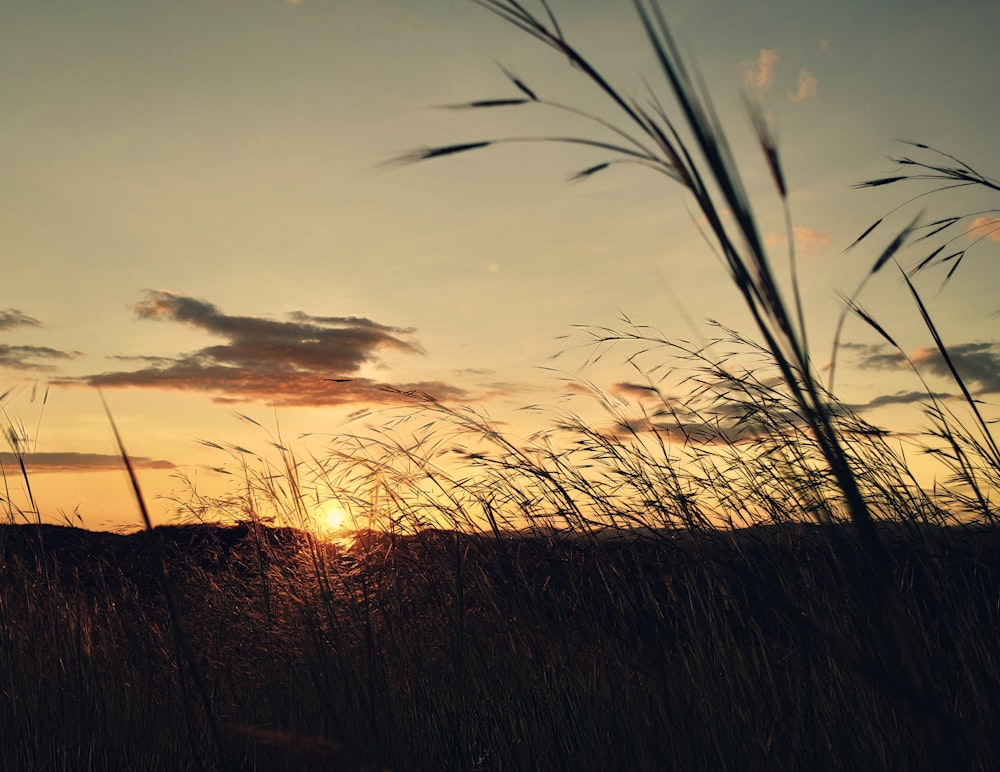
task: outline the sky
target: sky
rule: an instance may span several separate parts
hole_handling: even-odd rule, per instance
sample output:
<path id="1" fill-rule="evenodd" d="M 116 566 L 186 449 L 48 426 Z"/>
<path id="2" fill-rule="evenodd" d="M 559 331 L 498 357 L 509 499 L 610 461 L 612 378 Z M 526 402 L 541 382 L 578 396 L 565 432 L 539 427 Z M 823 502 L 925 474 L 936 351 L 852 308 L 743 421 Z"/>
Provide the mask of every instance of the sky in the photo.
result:
<path id="1" fill-rule="evenodd" d="M 469 0 L 179 0 L 169 3 L 116 0 L 11 0 L 0 34 L 0 403 L 5 424 L 24 440 L 0 449 L 7 511 L 31 509 L 14 449 L 23 451 L 32 495 L 44 520 L 105 528 L 135 527 L 139 517 L 101 400 L 103 394 L 158 522 L 167 521 L 193 480 L 198 491 L 224 492 L 233 478 L 212 470 L 233 460 L 213 445 L 266 450 L 271 439 L 333 434 L 375 424 L 411 390 L 490 412 L 515 435 L 527 436 L 544 417 L 517 410 L 526 405 L 564 406 L 568 379 L 582 378 L 623 394 L 636 376 L 613 351 L 588 368 L 581 326 L 619 326 L 623 317 L 697 344 L 715 335 L 708 319 L 750 333 L 749 318 L 699 231 L 690 198 L 663 176 L 625 164 L 570 184 L 571 175 L 606 158 L 589 148 L 512 143 L 410 165 L 391 162 L 414 149 L 504 137 L 594 132 L 585 122 L 533 105 L 485 110 L 441 109 L 459 102 L 523 97 L 505 70 L 547 98 L 610 116 L 608 104 L 558 56 Z M 870 224 L 922 190 L 918 187 L 852 188 L 859 181 L 892 175 L 909 139 L 952 153 L 987 175 L 1000 176 L 996 153 L 999 6 L 970 0 L 853 2 L 679 0 L 662 4 L 673 33 L 705 82 L 730 137 L 776 263 L 786 248 L 781 210 L 747 121 L 743 94 L 758 100 L 773 123 L 788 181 L 806 315 L 816 351 L 830 351 L 842 292 L 852 292 L 892 235 L 926 206 L 928 217 L 977 213 L 959 223 L 955 248 L 971 247 L 960 269 L 943 289 L 944 270 L 931 271 L 919 287 L 975 391 L 989 402 L 1000 390 L 997 199 L 981 191 L 968 198 L 926 197 L 892 214 L 870 240 L 844 251 Z M 640 97 L 665 90 L 630 1 L 550 0 L 568 38 L 623 89 Z M 869 415 L 919 424 L 920 384 L 863 324 L 847 322 L 837 376 L 837 394 Z M 878 275 L 860 297 L 944 394 L 950 390 L 898 275 Z"/>

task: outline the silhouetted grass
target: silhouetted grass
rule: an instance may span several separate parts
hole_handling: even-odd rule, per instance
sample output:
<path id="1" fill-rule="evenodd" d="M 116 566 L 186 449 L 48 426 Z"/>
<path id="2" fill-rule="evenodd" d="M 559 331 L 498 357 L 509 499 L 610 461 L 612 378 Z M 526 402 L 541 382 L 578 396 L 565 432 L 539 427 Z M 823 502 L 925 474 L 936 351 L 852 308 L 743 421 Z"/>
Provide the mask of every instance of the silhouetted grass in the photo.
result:
<path id="1" fill-rule="evenodd" d="M 676 114 L 673 118 L 655 95 L 644 106 L 609 82 L 566 37 L 546 1 L 537 14 L 514 0 L 476 0 L 484 7 L 566 58 L 611 104 L 622 124 L 538 97 L 538 92 L 517 79 L 514 84 L 528 99 L 476 101 L 467 107 L 533 106 L 585 116 L 597 130 L 613 133 L 613 143 L 590 137 L 527 137 L 516 141 L 570 142 L 601 149 L 617 161 L 636 163 L 661 172 L 684 188 L 707 223 L 707 234 L 753 319 L 767 363 L 778 370 L 780 387 L 799 430 L 782 436 L 797 456 L 801 438 L 818 454 L 821 465 L 807 467 L 816 477 L 803 489 L 805 510 L 822 521 L 836 520 L 835 507 L 850 518 L 857 541 L 853 550 L 835 530 L 830 546 L 844 564 L 843 580 L 854 586 L 860 613 L 872 623 L 865 636 L 880 661 L 881 674 L 924 725 L 936 767 L 963 763 L 964 746 L 958 742 L 956 723 L 930 676 L 930 664 L 918 644 L 918 636 L 893 577 L 890 557 L 876 527 L 877 519 L 863 485 L 865 475 L 836 415 L 837 403 L 824 388 L 810 354 L 795 266 L 788 192 L 775 141 L 761 110 L 751 103 L 752 124 L 784 210 L 789 242 L 789 279 L 794 306 L 790 307 L 758 228 L 755 213 L 726 136 L 703 85 L 691 76 L 658 4 L 650 0 L 635 0 L 634 6 L 667 84 Z M 965 384 L 911 280 L 903 276 L 925 324 L 974 417 L 977 430 L 974 461 L 967 454 L 969 433 L 946 420 L 939 422 L 940 433 L 949 443 L 961 482 L 971 487 L 984 517 L 992 518 L 990 501 L 973 469 L 996 469 L 999 457 L 989 426 Z M 965 164 L 954 167 L 901 159 L 919 171 L 871 181 L 867 185 L 889 185 L 917 176 L 960 186 L 979 185 L 995 191 L 997 185 Z M 919 217 L 896 234 L 871 267 L 868 278 L 881 271 L 908 242 L 920 225 Z M 487 148 L 497 140 L 448 145 L 448 154 Z M 847 304 L 891 343 L 891 336 L 850 298 Z M 954 225 L 960 218 L 944 218 L 923 226 L 932 236 Z M 418 162 L 439 156 L 433 147 L 401 159 Z M 586 168 L 577 179 L 608 169 L 610 161 Z M 918 264 L 917 271 L 935 261 L 936 252 Z M 791 460 L 794 472 L 809 455 Z M 857 241 L 867 238 L 881 222 L 876 222 Z M 962 256 L 952 254 L 953 272 Z"/>
<path id="2" fill-rule="evenodd" d="M 667 81 L 670 110 L 654 97 L 640 103 L 607 81 L 567 39 L 544 1 L 538 14 L 511 0 L 477 1 L 567 59 L 618 110 L 622 126 L 594 116 L 595 136 L 475 140 L 415 151 L 401 160 L 420 161 L 485 149 L 499 141 L 555 141 L 602 149 L 610 158 L 575 175 L 582 180 L 622 162 L 656 170 L 690 193 L 756 326 L 752 337 L 719 327 L 716 340 L 696 348 L 624 319 L 619 329 L 584 328 L 585 342 L 600 351 L 616 346 L 634 369 L 631 402 L 593 386 L 604 419 L 542 411 L 544 429 L 523 440 L 505 433 L 484 414 L 415 394 L 409 408 L 383 413 L 378 428 L 339 435 L 318 455 L 301 456 L 282 438 L 271 438 L 273 456 L 210 442 L 233 456 L 234 491 L 217 499 L 192 491 L 180 514 L 200 522 L 124 536 L 42 525 L 38 512 L 6 511 L 11 524 L 0 528 L 0 720 L 4 728 L 0 766 L 12 769 L 333 769 L 493 770 L 726 769 L 996 769 L 1000 763 L 1000 654 L 1000 536 L 995 525 L 1000 463 L 990 417 L 964 381 L 913 281 L 914 271 L 899 272 L 963 399 L 958 407 L 927 389 L 927 432 L 910 446 L 840 402 L 813 365 L 791 253 L 787 278 L 779 278 L 758 231 L 753 208 L 707 94 L 687 71 L 657 5 L 636 0 L 639 18 Z M 894 264 L 905 245 L 948 233 L 964 216 L 914 221 L 893 234 L 844 308 L 898 349 L 892 332 L 859 304 L 868 278 Z M 866 183 L 889 186 L 920 178 L 996 190 L 996 183 L 947 155 L 944 162 L 900 160 L 909 171 Z M 471 101 L 468 109 L 551 109 L 584 119 L 593 114 L 551 100 L 508 71 L 516 96 Z M 315 537 L 316 513 L 324 499 L 335 499 L 353 514 L 358 532 L 343 542 Z M 750 112 L 790 233 L 791 216 L 779 153 L 758 108 Z M 940 459 L 948 482 L 927 490 L 910 470 L 914 451 Z M 921 257 L 914 272 L 959 262 L 942 248 Z M 881 217 L 855 244 L 872 239 L 886 221 Z"/>
<path id="3" fill-rule="evenodd" d="M 226 756 L 236 769 L 364 768 L 425 769 L 799 769 L 926 768 L 929 749 L 920 721 L 899 705 L 900 688 L 870 646 L 870 623 L 842 574 L 847 568 L 829 548 L 830 528 L 851 543 L 855 537 L 842 525 L 758 526 L 737 531 L 651 532 L 584 540 L 546 531 L 502 538 L 430 529 L 409 537 L 373 536 L 351 551 L 316 541 L 302 531 L 240 525 L 157 528 L 174 591 L 222 728 Z M 2 593 L 4 762 L 7 769 L 216 769 L 209 726 L 173 649 L 168 615 L 143 535 L 115 536 L 46 525 L 44 548 L 34 526 L 5 527 L 0 535 L 8 577 Z M 904 603 L 932 667 L 930 677 L 951 708 L 975 769 L 994 769 L 1000 536 L 995 529 L 886 524 L 881 530 Z M 264 608 L 262 584 L 270 585 L 270 607 Z"/>

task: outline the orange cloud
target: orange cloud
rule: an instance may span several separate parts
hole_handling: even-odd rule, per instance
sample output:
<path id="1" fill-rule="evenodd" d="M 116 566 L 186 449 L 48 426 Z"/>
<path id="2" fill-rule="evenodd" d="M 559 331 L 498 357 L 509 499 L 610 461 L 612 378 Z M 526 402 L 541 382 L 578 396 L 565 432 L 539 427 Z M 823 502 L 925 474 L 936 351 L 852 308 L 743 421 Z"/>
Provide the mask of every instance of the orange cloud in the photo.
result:
<path id="1" fill-rule="evenodd" d="M 577 395 L 592 396 L 594 393 L 594 389 L 576 381 L 565 381 L 561 387 L 564 394 L 573 395 Z"/>
<path id="2" fill-rule="evenodd" d="M 810 98 L 816 94 L 818 88 L 819 82 L 818 78 L 804 68 L 800 70 L 796 92 L 788 96 L 794 102 L 801 102 Z"/>
<path id="3" fill-rule="evenodd" d="M 662 398 L 655 389 L 649 385 L 626 382 L 613 383 L 610 389 L 611 392 L 625 399 L 630 399 L 638 401 L 651 400 L 657 401 Z"/>
<path id="4" fill-rule="evenodd" d="M 745 81 L 750 86 L 756 89 L 765 89 L 772 80 L 774 68 L 780 58 L 780 49 L 761 49 L 756 60 L 745 62 L 741 66 Z"/>
<path id="5" fill-rule="evenodd" d="M 831 243 L 831 238 L 826 233 L 805 227 L 793 227 L 796 250 L 806 254 L 814 253 Z M 784 235 L 770 234 L 765 239 L 765 245 L 770 246 L 778 246 L 787 244 L 787 239 Z"/>
<path id="6" fill-rule="evenodd" d="M 58 472 L 96 472 L 123 469 L 123 463 L 120 456 L 107 454 L 68 452 L 44 452 L 40 453 L 24 453 L 23 460 L 25 468 L 30 474 Z M 144 457 L 130 456 L 130 461 L 134 468 L 149 469 L 173 469 L 177 467 L 170 461 Z M 3 451 L 0 455 L 0 467 L 19 468 L 21 460 L 15 454 Z"/>
<path id="7" fill-rule="evenodd" d="M 986 238 L 996 241 L 1000 241 L 1000 217 L 984 215 L 973 220 L 969 225 L 967 231 L 968 235 L 973 238 Z"/>

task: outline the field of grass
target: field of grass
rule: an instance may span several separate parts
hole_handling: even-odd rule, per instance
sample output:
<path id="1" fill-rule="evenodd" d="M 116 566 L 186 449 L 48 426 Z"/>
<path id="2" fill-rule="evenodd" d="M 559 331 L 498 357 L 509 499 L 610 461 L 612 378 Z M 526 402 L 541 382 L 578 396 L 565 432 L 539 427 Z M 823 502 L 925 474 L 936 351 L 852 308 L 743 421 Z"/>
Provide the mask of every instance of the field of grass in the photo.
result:
<path id="1" fill-rule="evenodd" d="M 782 278 L 764 247 L 751 204 L 708 97 L 688 74 L 656 4 L 636 0 L 636 10 L 668 82 L 669 109 L 652 97 L 642 104 L 610 85 L 566 39 L 548 9 L 536 16 L 512 0 L 477 0 L 571 63 L 621 115 L 621 126 L 593 117 L 599 135 L 531 141 L 570 142 L 603 150 L 610 160 L 581 171 L 582 180 L 616 163 L 638 164 L 687 189 L 755 325 L 750 335 L 719 328 L 717 341 L 697 349 L 626 321 L 619 330 L 589 329 L 594 347 L 618 346 L 635 366 L 637 401 L 627 403 L 594 389 L 607 420 L 548 414 L 538 435 L 515 441 L 478 413 L 420 396 L 373 432 L 335 437 L 324 455 L 299 458 L 288 444 L 275 441 L 276 461 L 230 448 L 235 458 L 233 495 L 211 499 L 194 492 L 180 510 L 187 522 L 125 536 L 30 522 L 37 512 L 10 511 L 0 534 L 0 763 L 3 769 L 741 770 L 1000 769 L 1000 531 L 997 520 L 1000 455 L 993 433 L 996 410 L 970 391 L 925 306 L 914 277 L 940 264 L 954 273 L 965 252 L 946 249 L 973 214 L 915 221 L 890 234 L 845 307 L 906 360 L 889 331 L 858 301 L 870 276 L 896 269 L 953 381 L 954 399 L 927 388 L 923 436 L 908 439 L 872 425 L 833 396 L 833 368 L 821 380 L 807 337 L 792 253 Z M 1000 184 L 950 156 L 918 144 L 900 174 L 863 185 L 929 184 L 931 190 L 963 185 L 993 196 Z M 310 529 L 318 499 L 335 499 L 365 527 L 347 541 L 319 539 Z M 783 170 L 763 113 L 751 105 L 751 116 L 792 234 Z M 513 98 L 470 103 L 469 109 L 540 108 L 588 114 L 541 98 L 512 74 Z M 489 148 L 486 139 L 420 150 L 401 160 L 415 162 Z M 916 452 L 939 463 L 938 483 L 928 490 L 910 469 Z M 908 270 L 896 258 L 927 238 L 928 251 Z M 889 227 L 882 217 L 859 240 L 867 245 Z"/>
<path id="2" fill-rule="evenodd" d="M 6 526 L 0 532 L 5 579 L 0 593 L 2 760 L 5 769 L 742 769 L 928 769 L 936 753 L 924 713 L 937 707 L 915 703 L 880 640 L 879 623 L 862 584 L 844 581 L 858 570 L 830 551 L 830 529 L 839 529 L 848 556 L 854 540 L 845 526 L 762 526 L 726 533 L 657 533 L 586 540 L 542 533 L 498 538 L 434 530 L 411 536 L 372 538 L 349 552 L 296 530 L 244 525 L 157 528 L 167 573 L 219 733 L 218 745 L 188 665 L 179 651 L 144 532 L 125 537 L 55 526 Z M 997 735 L 1000 614 L 1000 533 L 994 528 L 946 528 L 908 524 L 883 529 L 897 585 L 940 708 L 946 710 L 949 747 L 963 752 L 974 769 L 995 769 L 1000 759 Z"/>

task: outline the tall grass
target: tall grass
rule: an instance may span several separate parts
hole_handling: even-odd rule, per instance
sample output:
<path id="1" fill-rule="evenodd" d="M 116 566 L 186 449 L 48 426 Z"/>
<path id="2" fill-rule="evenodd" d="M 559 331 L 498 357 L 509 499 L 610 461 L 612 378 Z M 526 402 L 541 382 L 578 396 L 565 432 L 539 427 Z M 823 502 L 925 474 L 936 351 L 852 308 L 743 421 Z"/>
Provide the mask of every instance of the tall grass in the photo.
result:
<path id="1" fill-rule="evenodd" d="M 540 410 L 542 430 L 517 439 L 482 412 L 415 394 L 409 407 L 378 413 L 375 428 L 345 429 L 309 453 L 275 434 L 262 454 L 220 442 L 208 443 L 231 456 L 232 494 L 214 498 L 193 490 L 178 512 L 193 524 L 151 529 L 149 542 L 34 525 L 0 530 L 0 715 L 5 768 L 556 770 L 659 769 L 994 769 L 998 767 L 1000 555 L 995 519 L 1000 461 L 985 409 L 968 389 L 908 272 L 904 283 L 963 396 L 963 412 L 928 389 L 928 433 L 916 444 L 867 422 L 821 381 L 809 344 L 793 265 L 781 279 L 758 232 L 753 208 L 710 100 L 684 66 L 658 5 L 636 0 L 636 12 L 667 82 L 667 97 L 637 101 L 615 87 L 570 43 L 544 0 L 534 14 L 513 0 L 477 2 L 554 50 L 618 109 L 622 124 L 594 117 L 595 136 L 533 138 L 600 148 L 609 159 L 576 175 L 585 179 L 621 162 L 653 169 L 686 189 L 704 216 L 730 278 L 755 320 L 752 336 L 718 326 L 710 343 L 694 347 L 624 319 L 618 329 L 584 328 L 584 342 L 603 351 L 613 346 L 631 366 L 629 398 L 586 383 L 602 417 Z M 859 302 L 869 276 L 893 266 L 906 245 L 959 223 L 947 217 L 894 230 L 845 307 L 895 347 L 894 335 Z M 514 96 L 469 102 L 470 109 L 550 109 L 585 118 L 590 113 L 547 99 L 511 73 Z M 919 179 L 997 187 L 965 164 L 906 161 Z M 353 514 L 355 531 L 339 540 L 317 538 L 315 515 L 330 498 Z M 791 233 L 788 193 L 776 146 L 758 110 L 750 110 Z M 913 452 L 932 451 L 953 479 L 928 491 L 911 471 Z M 471 140 L 418 151 L 404 160 L 439 159 L 509 140 Z M 938 249 L 914 268 L 925 273 L 945 251 Z M 867 184 L 905 184 L 905 173 Z M 883 217 L 857 243 L 877 238 Z"/>
<path id="2" fill-rule="evenodd" d="M 777 369 L 793 415 L 809 435 L 809 444 L 823 461 L 821 475 L 829 475 L 836 495 L 811 497 L 812 484 L 803 489 L 810 500 L 802 503 L 822 521 L 833 520 L 835 505 L 851 518 L 859 549 L 852 550 L 838 538 L 831 545 L 845 561 L 844 582 L 853 582 L 872 625 L 870 632 L 890 678 L 923 721 L 938 764 L 952 763 L 961 756 L 953 720 L 930 678 L 928 661 L 917 645 L 917 635 L 896 587 L 890 555 L 878 532 L 869 497 L 862 491 L 862 474 L 833 410 L 833 403 L 815 369 L 809 348 L 793 252 L 790 256 L 791 305 L 773 267 L 724 130 L 705 91 L 689 73 L 658 3 L 635 0 L 635 8 L 677 111 L 674 117 L 654 94 L 643 104 L 618 89 L 568 40 L 548 4 L 542 0 L 539 14 L 512 0 L 476 0 L 481 5 L 556 52 L 584 75 L 621 115 L 621 125 L 541 97 L 521 79 L 510 77 L 521 97 L 467 103 L 467 108 L 533 107 L 566 111 L 590 118 L 597 128 L 612 132 L 612 142 L 588 137 L 542 137 L 540 142 L 572 142 L 609 152 L 611 160 L 583 169 L 577 179 L 606 170 L 614 162 L 636 163 L 660 172 L 686 189 L 708 225 L 708 234 L 751 315 L 770 364 Z M 982 441 L 980 459 L 995 470 L 998 457 L 990 430 L 954 365 L 913 283 L 905 278 L 922 317 L 976 418 Z M 750 104 L 752 124 L 786 216 L 790 253 L 794 244 L 785 178 L 775 143 L 760 109 Z M 917 219 L 896 233 L 868 271 L 871 277 L 892 260 L 919 227 Z M 960 184 L 991 185 L 990 181 L 967 166 L 948 168 L 917 164 L 918 168 Z M 418 161 L 489 147 L 497 140 L 481 140 L 416 151 L 405 160 Z M 958 442 L 952 442 L 952 449 L 982 508 L 989 511 L 988 500 L 967 467 Z M 934 233 L 953 224 L 952 220 L 938 220 L 926 225 Z M 799 452 L 801 433 L 781 434 Z M 887 178 L 867 184 L 890 184 L 902 178 Z M 949 440 L 957 435 L 946 425 L 943 430 Z M 917 268 L 933 263 L 935 252 Z M 962 257 L 952 255 L 954 271 Z M 871 317 L 863 317 L 883 333 Z"/>

